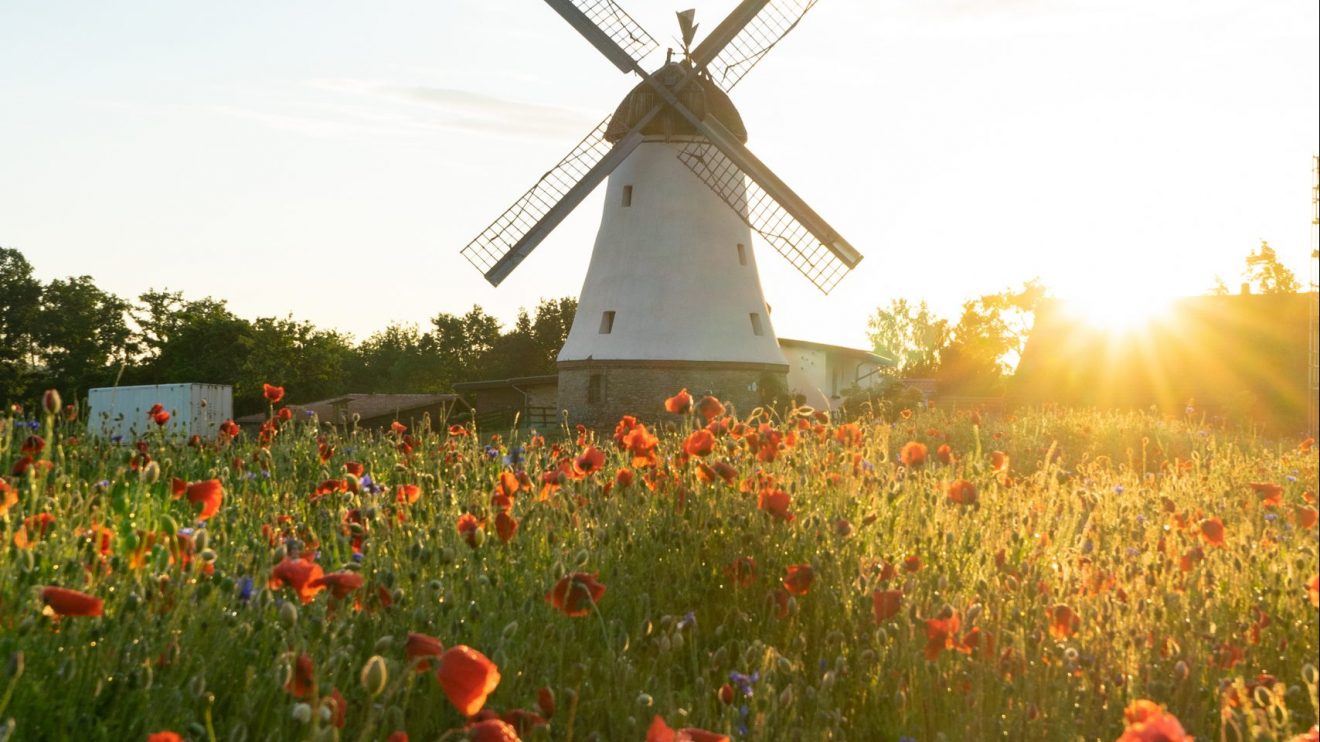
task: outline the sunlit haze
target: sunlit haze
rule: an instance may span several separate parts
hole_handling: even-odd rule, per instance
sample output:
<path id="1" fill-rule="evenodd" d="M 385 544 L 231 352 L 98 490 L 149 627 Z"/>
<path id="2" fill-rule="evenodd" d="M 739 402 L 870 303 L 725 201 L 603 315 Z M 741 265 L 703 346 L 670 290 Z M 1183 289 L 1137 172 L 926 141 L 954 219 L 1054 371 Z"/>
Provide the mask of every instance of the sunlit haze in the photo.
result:
<path id="1" fill-rule="evenodd" d="M 539 0 L 433 0 L 429 2 L 109 3 L 8 0 L 0 8 L 0 246 L 21 249 L 43 280 L 84 273 L 125 299 L 157 287 L 225 299 L 241 317 L 288 315 L 362 338 L 392 322 L 417 322 L 479 304 L 508 323 L 520 306 L 579 292 L 601 212 L 600 189 L 571 215 L 501 287 L 490 287 L 458 251 L 616 105 L 637 80 L 622 75 Z M 955 321 L 962 301 L 1040 277 L 1056 297 L 1077 300 L 1112 324 L 1173 296 L 1203 293 L 1220 278 L 1236 288 L 1245 255 L 1267 239 L 1285 264 L 1304 277 L 1309 246 L 1311 156 L 1320 130 L 1318 11 L 1315 0 L 1059 0 L 823 1 L 732 93 L 749 130 L 751 149 L 866 256 L 830 297 L 822 296 L 764 243 L 755 245 L 779 336 L 864 346 L 867 315 L 896 297 L 922 300 Z M 702 35 L 736 4 L 733 0 L 621 1 L 663 44 L 677 45 L 673 11 L 695 4 Z"/>

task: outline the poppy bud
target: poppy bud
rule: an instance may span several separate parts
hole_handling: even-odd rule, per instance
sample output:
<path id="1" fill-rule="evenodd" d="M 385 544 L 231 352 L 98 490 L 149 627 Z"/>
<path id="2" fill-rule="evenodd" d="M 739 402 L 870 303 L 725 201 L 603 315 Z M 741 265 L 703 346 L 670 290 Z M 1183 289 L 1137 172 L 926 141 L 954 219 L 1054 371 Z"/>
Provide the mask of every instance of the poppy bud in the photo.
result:
<path id="1" fill-rule="evenodd" d="M 206 550 L 209 542 L 208 532 L 204 529 L 199 529 L 195 532 L 194 541 L 195 550 L 202 551 Z"/>
<path id="2" fill-rule="evenodd" d="M 279 620 L 286 628 L 291 628 L 297 623 L 298 617 L 298 611 L 296 606 L 291 602 L 286 601 L 279 607 Z"/>
<path id="3" fill-rule="evenodd" d="M 53 416 L 59 412 L 62 402 L 59 392 L 55 389 L 47 389 L 43 395 L 43 408 L 46 414 Z"/>
<path id="4" fill-rule="evenodd" d="M 778 698 L 778 702 L 781 707 L 786 707 L 792 704 L 794 697 L 792 691 L 792 686 L 786 686 L 780 694 Z"/>
<path id="5" fill-rule="evenodd" d="M 370 698 L 374 699 L 383 692 L 388 681 L 388 670 L 384 658 L 379 655 L 373 655 L 363 666 L 360 675 L 360 681 Z"/>
<path id="6" fill-rule="evenodd" d="M 148 484 L 154 484 L 159 480 L 160 474 L 160 468 L 158 463 L 153 460 L 148 463 L 141 471 L 141 477 L 142 481 Z"/>
<path id="7" fill-rule="evenodd" d="M 636 703 L 640 706 L 647 708 L 651 707 L 653 704 L 653 699 L 649 694 L 641 693 L 636 697 Z"/>
<path id="8" fill-rule="evenodd" d="M 292 709 L 292 718 L 300 723 L 305 724 L 310 722 L 312 712 L 309 704 L 300 702 L 294 705 Z"/>
<path id="9" fill-rule="evenodd" d="M 1188 679 L 1190 673 L 1189 668 L 1185 661 L 1179 660 L 1174 667 L 1174 675 L 1175 679 L 1180 681 Z"/>
<path id="10" fill-rule="evenodd" d="M 502 632 L 502 637 L 504 641 L 510 640 L 516 632 L 518 628 L 518 621 L 510 621 L 504 628 Z"/>

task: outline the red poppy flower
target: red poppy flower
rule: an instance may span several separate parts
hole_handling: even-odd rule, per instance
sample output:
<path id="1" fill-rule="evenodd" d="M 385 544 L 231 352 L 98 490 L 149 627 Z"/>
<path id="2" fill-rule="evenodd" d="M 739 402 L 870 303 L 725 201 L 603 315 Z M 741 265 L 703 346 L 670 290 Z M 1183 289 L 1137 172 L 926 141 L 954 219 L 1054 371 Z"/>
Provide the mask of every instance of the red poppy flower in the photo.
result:
<path id="1" fill-rule="evenodd" d="M 960 618 L 955 611 L 946 617 L 927 619 L 926 624 L 927 642 L 923 651 L 925 658 L 929 661 L 935 661 L 943 650 L 957 647 L 957 637 L 960 626 Z"/>
<path id="2" fill-rule="evenodd" d="M 757 562 L 752 556 L 742 556 L 734 560 L 729 566 L 725 567 L 724 572 L 734 584 L 743 587 L 749 586 L 755 582 L 757 571 Z"/>
<path id="3" fill-rule="evenodd" d="M 18 499 L 17 492 L 12 488 L 2 479 L 0 479 L 0 517 L 4 517 L 12 506 L 17 503 Z"/>
<path id="4" fill-rule="evenodd" d="M 638 424 L 623 437 L 623 446 L 631 455 L 631 463 L 634 468 L 638 468 L 655 465 L 657 461 L 655 451 L 659 442 L 658 438 L 650 433 L 644 425 Z"/>
<path id="5" fill-rule="evenodd" d="M 292 412 L 289 408 L 285 407 L 278 410 L 276 414 L 276 418 L 280 423 L 285 423 L 291 420 L 293 416 Z"/>
<path id="6" fill-rule="evenodd" d="M 927 457 L 927 447 L 922 443 L 915 441 L 910 441 L 901 448 L 899 459 L 901 463 L 908 468 L 915 468 L 923 466 Z"/>
<path id="7" fill-rule="evenodd" d="M 505 511 L 499 511 L 495 517 L 495 524 L 496 532 L 502 543 L 507 544 L 514 536 L 519 526 L 519 522 Z"/>
<path id="8" fill-rule="evenodd" d="M 1317 509 L 1312 507 L 1299 505 L 1294 508 L 1293 519 L 1296 524 L 1299 528 L 1306 529 L 1314 528 L 1320 520 L 1320 513 Z"/>
<path id="9" fill-rule="evenodd" d="M 409 742 L 409 737 L 405 731 L 397 730 L 390 734 L 386 741 L 387 742 Z"/>
<path id="10" fill-rule="evenodd" d="M 279 386 L 275 386 L 267 383 L 263 383 L 263 396 L 267 399 L 270 404 L 277 404 L 284 398 L 285 392 L 284 388 Z"/>
<path id="11" fill-rule="evenodd" d="M 312 659 L 307 654 L 300 654 L 295 660 L 288 680 L 285 685 L 285 690 L 297 698 L 306 698 L 310 695 L 314 678 L 314 665 Z"/>
<path id="12" fill-rule="evenodd" d="M 157 425 L 162 426 L 166 424 L 171 418 L 170 412 L 162 410 L 153 414 L 152 419 Z"/>
<path id="13" fill-rule="evenodd" d="M 59 616 L 101 616 L 103 612 L 103 601 L 97 597 L 78 591 L 56 586 L 48 586 L 41 591 L 41 600 Z"/>
<path id="14" fill-rule="evenodd" d="M 416 672 L 422 672 L 435 665 L 434 658 L 440 657 L 445 649 L 441 641 L 434 637 L 416 632 L 409 632 L 405 645 L 405 656 L 411 666 L 417 659 L 424 659 L 416 664 Z"/>
<path id="15" fill-rule="evenodd" d="M 1313 576 L 1307 586 L 1307 592 L 1310 601 L 1314 607 L 1320 607 L 1320 573 Z"/>
<path id="16" fill-rule="evenodd" d="M 604 464 L 605 456 L 602 450 L 594 446 L 588 446 L 586 450 L 574 460 L 574 471 L 580 477 L 588 476 L 602 468 Z"/>
<path id="17" fill-rule="evenodd" d="M 1281 506 L 1283 503 L 1283 496 L 1284 488 L 1280 485 L 1272 483 L 1260 482 L 1256 482 L 1249 485 L 1252 490 L 1257 494 L 1261 501 L 1262 506 L 1270 508 Z"/>
<path id="18" fill-rule="evenodd" d="M 951 447 L 947 444 L 942 444 L 937 448 L 936 457 L 941 463 L 948 465 L 953 463 L 954 459 Z"/>
<path id="19" fill-rule="evenodd" d="M 1176 717 L 1168 713 L 1163 706 L 1144 699 L 1139 699 L 1130 704 L 1123 712 L 1127 725 L 1123 734 L 1118 738 L 1117 742 L 1190 742 L 1193 738 L 1188 736 Z"/>
<path id="20" fill-rule="evenodd" d="M 334 597 L 341 600 L 364 585 L 364 578 L 356 572 L 350 571 L 341 571 L 326 574 L 309 582 L 310 587 L 317 587 L 328 588 Z"/>
<path id="21" fill-rule="evenodd" d="M 675 730 L 668 726 L 661 716 L 656 715 L 647 731 L 646 742 L 730 742 L 730 738 L 724 735 L 695 728 L 686 728 Z"/>
<path id="22" fill-rule="evenodd" d="M 444 693 L 462 715 L 470 717 L 482 709 L 488 696 L 499 684 L 501 677 L 497 667 L 483 654 L 465 645 L 457 645 L 445 651 L 439 659 L 440 666 L 436 675 Z"/>
<path id="23" fill-rule="evenodd" d="M 996 472 L 1005 472 L 1009 465 L 1009 458 L 1007 454 L 1001 451 L 993 451 L 991 454 L 991 463 L 992 469 Z"/>
<path id="24" fill-rule="evenodd" d="M 1298 450 L 1304 454 L 1309 453 L 1316 443 L 1315 438 L 1309 437 L 1299 443 Z"/>
<path id="25" fill-rule="evenodd" d="M 308 559 L 291 559 L 287 557 L 272 569 L 271 589 L 278 589 L 286 584 L 295 590 L 303 604 L 310 603 L 320 591 L 325 588 L 315 583 L 324 575 L 323 567 Z"/>
<path id="26" fill-rule="evenodd" d="M 872 604 L 875 622 L 879 624 L 892 618 L 898 614 L 901 608 L 903 592 L 899 590 L 881 590 L 877 589 L 872 592 Z"/>
<path id="27" fill-rule="evenodd" d="M 561 578 L 546 596 L 546 600 L 552 604 L 555 609 L 570 617 L 579 617 L 589 615 L 592 605 L 599 603 L 606 590 L 605 586 L 596 581 L 597 573 L 577 572 Z"/>
<path id="28" fill-rule="evenodd" d="M 1077 632 L 1080 626 L 1080 618 L 1069 606 L 1062 604 L 1057 604 L 1047 610 L 1047 616 L 1049 620 L 1049 634 L 1056 639 L 1067 639 Z"/>
<path id="29" fill-rule="evenodd" d="M 211 479 L 189 484 L 186 489 L 186 496 L 189 502 L 195 505 L 200 503 L 203 507 L 197 517 L 201 520 L 206 520 L 213 516 L 219 509 L 222 503 L 224 494 L 222 484 L 219 479 Z"/>
<path id="30" fill-rule="evenodd" d="M 518 492 L 521 487 L 521 484 L 517 475 L 509 471 L 504 471 L 500 473 L 498 487 L 506 496 L 512 496 Z"/>
<path id="31" fill-rule="evenodd" d="M 162 731 L 149 734 L 146 742 L 184 742 L 183 738 L 175 732 L 171 731 Z"/>
<path id="32" fill-rule="evenodd" d="M 697 404 L 697 411 L 707 424 L 715 418 L 725 414 L 725 408 L 721 402 L 715 397 L 706 394 Z"/>
<path id="33" fill-rule="evenodd" d="M 480 523 L 476 517 L 470 513 L 464 513 L 458 519 L 456 525 L 457 530 L 471 548 L 477 548 L 480 544 L 478 532 L 480 528 Z"/>
<path id="34" fill-rule="evenodd" d="M 964 479 L 957 479 L 948 488 L 947 495 L 948 499 L 954 503 L 968 505 L 974 504 L 977 500 L 977 491 L 975 486 L 970 482 Z"/>
<path id="35" fill-rule="evenodd" d="M 219 428 L 221 432 L 230 437 L 236 437 L 241 432 L 241 428 L 231 419 L 228 419 L 220 424 Z"/>
<path id="36" fill-rule="evenodd" d="M 463 425 L 450 425 L 447 431 L 449 436 L 454 437 L 464 437 L 468 435 L 468 431 Z"/>
<path id="37" fill-rule="evenodd" d="M 520 742 L 516 729 L 510 724 L 498 718 L 492 718 L 469 724 L 465 728 L 469 742 Z"/>
<path id="38" fill-rule="evenodd" d="M 683 444 L 683 448 L 684 452 L 691 456 L 704 457 L 711 453 L 715 444 L 715 439 L 713 434 L 704 428 L 699 428 L 691 433 L 686 439 Z"/>
<path id="39" fill-rule="evenodd" d="M 414 504 L 419 500 L 421 493 L 421 488 L 415 484 L 401 484 L 396 487 L 396 502 L 407 504 Z"/>
<path id="40" fill-rule="evenodd" d="M 806 564 L 797 564 L 786 567 L 786 576 L 782 582 L 784 589 L 794 595 L 805 596 L 808 592 L 814 577 L 814 572 L 811 566 Z"/>
<path id="41" fill-rule="evenodd" d="M 329 704 L 331 713 L 330 722 L 337 728 L 342 729 L 345 725 L 346 719 L 347 703 L 343 696 L 337 688 L 332 688 L 330 693 L 322 699 L 322 704 Z"/>
<path id="42" fill-rule="evenodd" d="M 20 447 L 20 453 L 25 456 L 34 457 L 40 453 L 45 448 L 45 440 L 41 436 L 35 435 L 30 435 L 24 439 Z"/>
<path id="43" fill-rule="evenodd" d="M 1225 532 L 1223 523 L 1219 518 L 1213 517 L 1201 521 L 1200 526 L 1200 531 L 1202 536 L 1209 545 L 1219 547 L 1224 546 L 1224 538 Z"/>
<path id="44" fill-rule="evenodd" d="M 616 486 L 622 489 L 630 486 L 633 482 L 635 477 L 632 470 L 625 468 L 620 468 L 616 473 L 615 480 Z"/>
<path id="45" fill-rule="evenodd" d="M 903 563 L 903 568 L 905 571 L 914 573 L 920 570 L 922 566 L 922 561 L 918 555 L 910 555 L 905 557 Z"/>
<path id="46" fill-rule="evenodd" d="M 677 394 L 665 400 L 664 405 L 667 412 L 674 414 L 685 414 L 690 410 L 692 403 L 692 398 L 685 387 Z"/>
<path id="47" fill-rule="evenodd" d="M 786 522 L 792 522 L 796 517 L 789 510 L 791 498 L 789 494 L 778 488 L 765 487 L 758 492 L 758 509 L 767 513 L 779 520 Z"/>

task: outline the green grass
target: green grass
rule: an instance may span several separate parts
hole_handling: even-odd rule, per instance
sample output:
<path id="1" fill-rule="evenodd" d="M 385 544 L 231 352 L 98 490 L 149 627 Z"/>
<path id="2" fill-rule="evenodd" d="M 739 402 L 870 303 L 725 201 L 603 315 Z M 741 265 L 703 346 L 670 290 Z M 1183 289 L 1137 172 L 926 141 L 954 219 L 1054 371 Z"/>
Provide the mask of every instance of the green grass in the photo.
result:
<path id="1" fill-rule="evenodd" d="M 694 418 L 663 415 L 653 486 L 605 487 L 629 458 L 604 434 L 605 469 L 539 500 L 536 491 L 518 493 L 512 512 L 521 527 L 507 545 L 495 537 L 491 496 L 513 446 L 536 487 L 559 460 L 581 452 L 575 433 L 535 446 L 507 435 L 489 455 L 490 430 L 463 437 L 417 429 L 413 454 L 400 453 L 395 435 L 341 431 L 321 434 L 336 452 L 322 464 L 312 422 L 287 422 L 267 450 L 246 433 L 223 447 L 149 438 L 153 467 L 130 468 L 131 448 L 87 440 L 79 423 L 46 419 L 43 465 L 7 479 L 18 497 L 0 524 L 0 722 L 12 718 L 15 739 L 135 740 L 168 728 L 192 740 L 383 739 L 395 729 L 429 741 L 465 725 L 430 673 L 411 672 L 402 646 L 410 630 L 473 647 L 493 660 L 503 675 L 486 708 L 534 710 L 539 687 L 555 692 L 557 713 L 524 739 L 642 740 L 653 717 L 755 740 L 1115 739 L 1123 730 L 1123 707 L 1138 697 L 1164 704 L 1197 739 L 1285 739 L 1316 724 L 1317 611 L 1306 590 L 1317 571 L 1317 530 L 1298 528 L 1292 515 L 1317 488 L 1317 455 L 1283 442 L 1207 427 L 1200 420 L 1058 410 L 987 416 L 976 426 L 968 414 L 920 409 L 910 419 L 861 421 L 862 445 L 847 448 L 829 427 L 774 421 L 798 439 L 772 462 L 759 461 L 741 440 L 723 435 L 709 460 L 726 459 L 750 486 L 703 483 L 678 455 Z M 358 611 L 322 592 L 308 605 L 266 584 L 291 539 L 316 544 L 324 571 L 353 568 L 366 578 Z M 193 536 L 195 553 L 186 566 L 165 537 L 133 558 L 149 534 L 198 526 L 188 500 L 170 498 L 172 478 L 223 480 L 224 506 Z M 337 687 L 348 704 L 345 728 L 295 719 L 296 700 L 284 690 L 289 664 L 301 652 L 314 659 L 318 694 Z M 994 637 L 994 653 L 947 650 L 927 661 L 926 620 L 952 611 Z M 607 591 L 591 615 L 567 618 L 545 600 L 556 580 L 575 571 L 597 572 Z M 40 591 L 49 584 L 82 590 L 105 600 L 103 617 L 45 616 Z M 345 461 L 360 461 L 383 491 L 311 496 L 321 480 L 342 477 Z M 771 475 L 791 496 L 792 523 L 757 510 L 756 472 Z M 886 562 L 900 566 L 885 588 L 904 590 L 901 612 L 877 626 L 870 598 Z M 790 564 L 812 564 L 815 581 L 780 614 L 773 595 Z M 454 527 L 465 510 L 490 519 L 484 543 L 471 549 Z M 373 654 L 387 661 L 388 685 L 372 700 L 358 676 Z M 14 541 L 26 518 L 43 511 L 56 519 L 44 537 L 21 549 Z M 5 419 L 0 461 L 9 472 L 29 431 Z M 734 672 L 757 676 L 750 695 L 725 706 L 716 693 Z M 725 568 L 742 555 L 755 558 L 759 570 L 752 586 L 734 585 Z M 1067 605 L 1080 619 L 1072 636 L 1052 636 L 1047 612 Z M 947 482 L 971 480 L 980 496 L 970 508 L 946 500 Z M 898 449 L 913 439 L 930 447 L 924 468 L 899 466 Z M 1283 485 L 1283 506 L 1267 509 L 1249 485 L 1257 481 Z M 1213 516 L 1225 523 L 1224 546 L 1207 544 L 1198 522 Z M 362 557 L 354 561 L 348 511 L 362 513 Z M 393 488 L 408 482 L 422 486 L 416 505 L 396 504 Z M 114 533 L 104 555 L 90 532 L 95 525 Z M 1009 472 L 991 469 L 995 450 L 1009 454 Z M 934 459 L 942 442 L 955 452 L 952 466 Z M 1205 557 L 1182 570 L 1180 558 L 1199 547 Z M 915 573 L 900 567 L 909 554 L 922 560 Z M 1278 682 L 1248 690 L 1262 672 Z M 255 582 L 248 600 L 240 597 L 244 577 Z"/>

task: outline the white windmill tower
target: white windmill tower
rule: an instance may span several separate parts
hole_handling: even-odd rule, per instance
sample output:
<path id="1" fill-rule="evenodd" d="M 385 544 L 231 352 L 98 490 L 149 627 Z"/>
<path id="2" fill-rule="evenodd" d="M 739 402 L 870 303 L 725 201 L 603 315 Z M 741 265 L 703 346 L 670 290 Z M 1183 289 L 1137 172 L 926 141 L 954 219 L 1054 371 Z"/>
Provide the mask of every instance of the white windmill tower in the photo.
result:
<path id="1" fill-rule="evenodd" d="M 624 414 L 648 415 L 659 411 L 660 400 L 682 387 L 730 401 L 746 412 L 761 399 L 757 388 L 786 375 L 787 364 L 776 339 L 756 269 L 751 234 L 758 233 L 825 294 L 863 257 L 745 147 L 746 130 L 727 93 L 814 5 L 816 0 L 744 0 L 698 46 L 689 49 L 696 28 L 690 10 L 679 14 L 685 49 L 682 57 L 648 73 L 641 63 L 659 44 L 612 0 L 545 0 L 559 14 L 622 71 L 642 78 L 617 109 L 461 252 L 497 286 L 586 195 L 608 177 L 604 211 L 572 328 L 557 360 L 559 407 L 569 411 L 571 421 L 609 427 Z"/>

